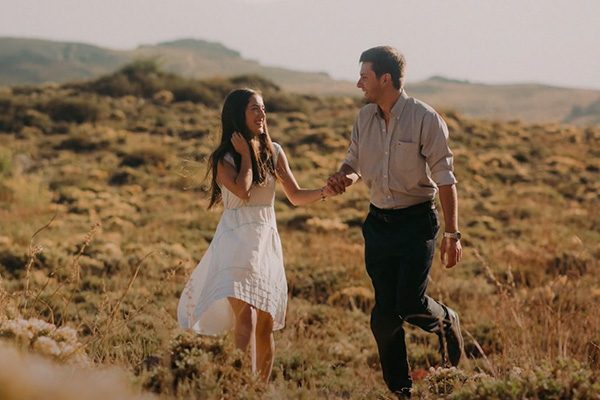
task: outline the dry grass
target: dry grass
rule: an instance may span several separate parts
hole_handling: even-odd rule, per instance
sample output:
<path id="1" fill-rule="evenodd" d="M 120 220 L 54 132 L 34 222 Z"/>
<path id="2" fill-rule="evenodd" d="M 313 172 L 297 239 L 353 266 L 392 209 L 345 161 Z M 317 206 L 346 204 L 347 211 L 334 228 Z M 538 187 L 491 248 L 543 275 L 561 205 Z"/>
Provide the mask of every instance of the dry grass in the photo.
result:
<path id="1" fill-rule="evenodd" d="M 102 111 L 94 124 L 63 123 L 37 114 L 30 124 L 45 124 L 35 135 L 28 126 L 0 134 L 0 322 L 5 343 L 46 356 L 63 367 L 6 350 L 5 357 L 19 367 L 0 369 L 1 382 L 16 382 L 3 398 L 27 398 L 20 386 L 56 393 L 55 399 L 70 398 L 80 381 L 69 379 L 62 390 L 39 386 L 20 371 L 41 363 L 55 381 L 62 381 L 69 362 L 54 334 L 64 328 L 76 332 L 75 353 L 84 356 L 93 372 L 108 366 L 122 369 L 121 378 L 164 399 L 215 398 L 333 398 L 390 398 L 381 377 L 367 316 L 373 300 L 369 279 L 364 269 L 360 228 L 368 204 L 366 187 L 358 185 L 342 196 L 302 208 L 293 208 L 279 192 L 275 204 L 284 251 L 290 298 L 285 329 L 276 334 L 277 351 L 272 382 L 266 389 L 248 375 L 229 339 L 198 338 L 177 329 L 174 310 L 184 283 L 211 240 L 220 211 L 207 212 L 203 163 L 214 143 L 219 111 L 198 104 L 142 100 L 130 96 L 121 98 L 93 97 Z M 465 257 L 460 267 L 445 271 L 435 260 L 429 292 L 459 311 L 466 336 L 467 358 L 459 370 L 440 369 L 436 338 L 408 326 L 409 354 L 418 398 L 599 398 L 600 318 L 595 310 L 600 298 L 598 264 L 600 253 L 600 221 L 598 216 L 600 133 L 597 128 L 582 129 L 554 124 L 534 125 L 475 120 L 448 113 L 459 181 L 461 227 L 465 237 Z M 269 114 L 272 137 L 286 149 L 301 185 L 319 186 L 342 158 L 357 105 L 340 99 L 330 101 L 302 99 L 305 110 Z M 60 87 L 50 87 L 33 94 L 14 94 L 14 100 L 23 106 L 65 94 Z M 39 320 L 53 325 L 25 340 L 7 332 Z M 95 383 L 84 373 L 88 388 L 126 393 L 126 386 L 100 379 Z"/>

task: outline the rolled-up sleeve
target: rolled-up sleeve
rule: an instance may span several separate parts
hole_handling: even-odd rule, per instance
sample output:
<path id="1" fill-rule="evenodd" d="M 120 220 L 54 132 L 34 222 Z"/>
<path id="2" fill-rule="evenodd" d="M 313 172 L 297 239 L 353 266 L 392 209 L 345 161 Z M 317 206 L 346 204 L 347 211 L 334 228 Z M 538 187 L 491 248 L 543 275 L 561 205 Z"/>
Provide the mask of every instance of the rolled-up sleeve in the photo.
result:
<path id="1" fill-rule="evenodd" d="M 439 186 L 455 184 L 457 182 L 453 170 L 453 155 L 448 145 L 449 132 L 446 123 L 437 112 L 427 112 L 424 116 L 421 134 L 421 151 L 430 169 L 432 180 Z"/>
<path id="2" fill-rule="evenodd" d="M 359 136 L 358 121 L 356 121 L 353 127 L 351 136 L 351 140 L 345 160 L 343 162 L 352 168 L 356 173 L 360 175 L 359 164 L 359 148 L 358 144 L 359 140 Z"/>

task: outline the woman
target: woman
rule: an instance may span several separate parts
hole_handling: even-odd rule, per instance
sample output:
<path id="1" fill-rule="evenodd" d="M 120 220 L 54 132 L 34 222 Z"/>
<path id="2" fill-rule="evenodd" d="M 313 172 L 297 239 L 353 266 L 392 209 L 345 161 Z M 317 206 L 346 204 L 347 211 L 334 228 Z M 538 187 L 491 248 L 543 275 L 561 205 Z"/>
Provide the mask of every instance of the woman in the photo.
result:
<path id="1" fill-rule="evenodd" d="M 205 335 L 216 335 L 234 329 L 236 347 L 246 352 L 249 346 L 252 372 L 259 373 L 263 382 L 268 382 L 274 360 L 274 346 L 273 331 L 283 328 L 287 301 L 287 285 L 284 272 L 282 251 L 274 214 L 275 181 L 280 181 L 287 197 L 295 206 L 322 200 L 334 194 L 328 187 L 310 190 L 300 188 L 291 171 L 285 154 L 278 144 L 272 142 L 268 133 L 263 98 L 256 92 L 246 88 L 230 92 L 224 103 L 221 116 L 222 136 L 220 144 L 210 157 L 209 162 L 212 179 L 209 208 L 222 200 L 224 210 L 211 244 L 189 280 L 181 296 L 178 308 L 178 319 L 181 326 Z"/>

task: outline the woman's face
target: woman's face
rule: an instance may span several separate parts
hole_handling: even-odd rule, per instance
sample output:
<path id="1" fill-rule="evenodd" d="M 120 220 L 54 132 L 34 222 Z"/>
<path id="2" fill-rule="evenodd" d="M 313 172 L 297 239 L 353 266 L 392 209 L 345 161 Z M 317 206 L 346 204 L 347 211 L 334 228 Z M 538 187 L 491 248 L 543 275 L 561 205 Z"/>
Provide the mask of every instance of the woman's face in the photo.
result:
<path id="1" fill-rule="evenodd" d="M 246 125 L 250 132 L 255 136 L 265 132 L 266 122 L 265 106 L 262 98 L 260 95 L 254 94 L 250 99 L 245 111 L 245 119 Z"/>

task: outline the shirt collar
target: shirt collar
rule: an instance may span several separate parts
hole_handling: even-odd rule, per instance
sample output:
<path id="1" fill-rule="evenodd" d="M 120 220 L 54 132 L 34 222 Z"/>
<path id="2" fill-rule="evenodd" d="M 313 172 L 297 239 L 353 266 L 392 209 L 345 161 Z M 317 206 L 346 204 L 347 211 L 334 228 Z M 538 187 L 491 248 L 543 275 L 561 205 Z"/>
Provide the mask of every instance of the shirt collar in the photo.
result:
<path id="1" fill-rule="evenodd" d="M 408 97 L 408 96 L 405 91 L 404 88 L 402 88 L 399 96 L 391 110 L 391 115 L 396 118 L 399 118 L 406 104 Z M 375 108 L 375 114 L 380 117 L 383 117 L 380 109 L 378 105 Z"/>

